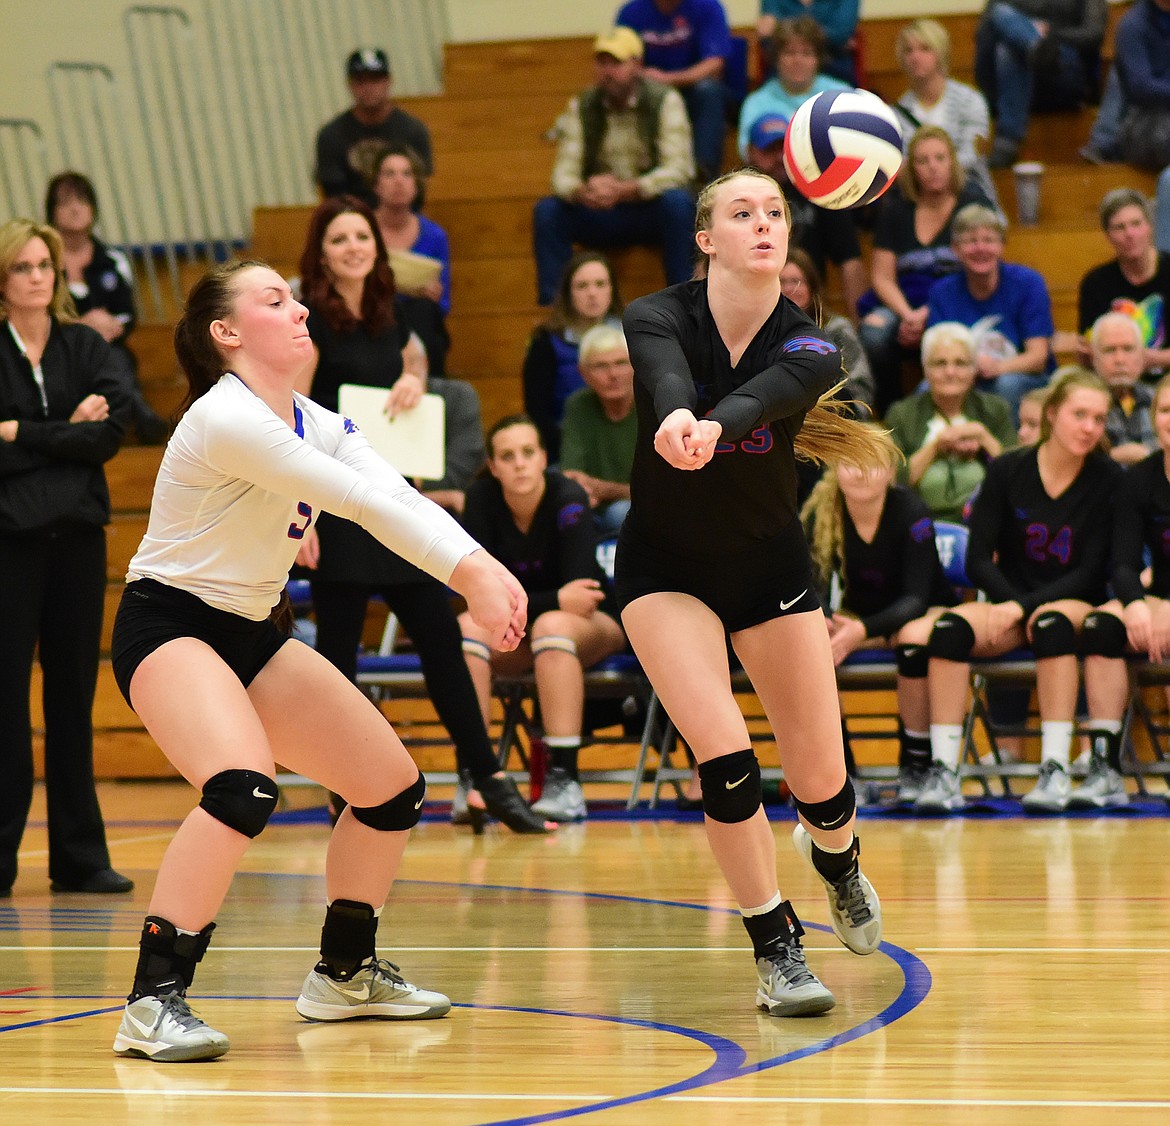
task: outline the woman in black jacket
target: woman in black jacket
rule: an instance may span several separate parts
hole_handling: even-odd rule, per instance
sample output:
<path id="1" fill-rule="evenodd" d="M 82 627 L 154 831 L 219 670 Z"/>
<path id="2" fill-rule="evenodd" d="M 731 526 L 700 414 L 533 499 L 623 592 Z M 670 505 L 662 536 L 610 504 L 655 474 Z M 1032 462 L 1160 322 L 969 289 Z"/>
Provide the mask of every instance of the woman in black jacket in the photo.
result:
<path id="1" fill-rule="evenodd" d="M 49 873 L 54 891 L 128 892 L 134 884 L 111 869 L 93 773 L 92 720 L 106 579 L 106 525 L 111 507 L 103 466 L 119 449 L 128 411 L 125 391 L 105 340 L 89 327 L 77 323 L 63 273 L 61 240 L 53 229 L 22 218 L 0 225 L 0 619 L 3 623 L 0 673 L 0 896 L 9 896 L 17 871 L 17 854 L 34 792 L 29 690 L 34 652 L 38 652 L 44 681 L 45 765 L 49 830 Z"/>

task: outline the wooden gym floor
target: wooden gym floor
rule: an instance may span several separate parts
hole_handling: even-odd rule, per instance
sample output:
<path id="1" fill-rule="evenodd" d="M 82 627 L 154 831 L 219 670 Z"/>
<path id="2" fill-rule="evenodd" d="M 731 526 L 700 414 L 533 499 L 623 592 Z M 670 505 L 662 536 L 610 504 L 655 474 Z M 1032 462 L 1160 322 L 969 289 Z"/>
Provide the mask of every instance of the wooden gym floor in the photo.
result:
<path id="1" fill-rule="evenodd" d="M 450 993 L 457 1005 L 443 1021 L 312 1025 L 298 1019 L 292 1004 L 315 954 L 322 910 L 325 823 L 277 819 L 251 849 L 230 895 L 192 997 L 199 1012 L 233 1038 L 230 1054 L 212 1063 L 168 1066 L 115 1058 L 110 1049 L 157 860 L 194 796 L 182 784 L 121 784 L 102 786 L 114 865 L 139 881 L 132 897 L 50 895 L 47 889 L 43 803 L 37 798 L 12 899 L 0 901 L 0 1123 L 38 1122 L 395 1123 L 586 1122 L 656 1124 L 786 1123 L 919 1124 L 1155 1124 L 1170 1117 L 1170 885 L 1165 818 L 876 820 L 863 821 L 863 860 L 884 902 L 886 943 L 868 959 L 848 954 L 829 933 L 824 895 L 787 845 L 791 821 L 775 822 L 783 888 L 806 921 L 809 962 L 839 998 L 836 1010 L 821 1018 L 778 1021 L 753 1009 L 754 975 L 744 933 L 707 851 L 700 821 L 597 819 L 545 839 L 520 838 L 493 826 L 479 839 L 440 820 L 420 825 L 383 918 L 381 949 L 415 981 Z M 299 790 L 289 800 L 312 805 L 317 794 Z"/>

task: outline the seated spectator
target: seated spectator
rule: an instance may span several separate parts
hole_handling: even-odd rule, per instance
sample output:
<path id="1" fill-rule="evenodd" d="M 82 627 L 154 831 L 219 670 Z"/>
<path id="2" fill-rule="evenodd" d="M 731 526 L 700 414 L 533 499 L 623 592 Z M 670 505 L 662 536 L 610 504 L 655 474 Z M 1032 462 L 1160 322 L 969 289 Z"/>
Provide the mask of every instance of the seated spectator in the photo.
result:
<path id="1" fill-rule="evenodd" d="M 787 122 L 804 101 L 823 91 L 852 89 L 849 84 L 821 72 L 825 59 L 826 41 L 824 31 L 810 15 L 778 23 L 773 36 L 777 73 L 745 99 L 740 111 L 738 133 L 738 150 L 741 156 L 746 156 L 751 125 L 764 116 L 782 116 Z"/>
<path id="2" fill-rule="evenodd" d="M 1106 423 L 1111 458 L 1123 465 L 1131 465 L 1141 461 L 1158 448 L 1151 413 L 1153 390 L 1139 382 L 1145 364 L 1141 328 L 1123 312 L 1104 313 L 1093 325 L 1090 335 L 1093 370 L 1108 386 L 1113 397 Z"/>
<path id="3" fill-rule="evenodd" d="M 934 281 L 960 269 L 952 247 L 951 222 L 956 211 L 970 202 L 987 202 L 979 186 L 964 175 L 949 134 L 939 126 L 922 126 L 910 138 L 906 164 L 896 186 L 882 200 L 875 231 L 871 265 L 873 289 L 858 305 L 862 318 L 858 331 L 876 380 L 878 413 L 901 396 L 901 360 L 916 353 L 928 319 L 927 294 Z"/>
<path id="4" fill-rule="evenodd" d="M 1086 639 L 1092 636 L 1094 644 L 1085 646 L 1084 673 L 1086 692 L 1098 705 L 1091 735 L 1091 756 L 1086 782 L 1070 796 L 1069 808 L 1114 808 L 1129 804 L 1121 769 L 1122 725 L 1133 694 L 1125 656 L 1133 653 L 1164 664 L 1170 657 L 1170 556 L 1164 535 L 1170 520 L 1170 480 L 1166 477 L 1170 454 L 1170 379 L 1164 377 L 1154 390 L 1152 410 L 1156 423 L 1158 448 L 1148 457 L 1125 472 L 1113 500 L 1111 558 L 1111 585 L 1115 596 L 1085 621 Z"/>
<path id="5" fill-rule="evenodd" d="M 694 172 L 689 119 L 679 91 L 642 76 L 642 42 L 630 28 L 618 27 L 598 38 L 594 45 L 596 85 L 572 98 L 557 123 L 558 142 L 552 177 L 554 195 L 538 201 L 534 214 L 534 239 L 539 305 L 550 305 L 576 242 L 596 248 L 642 244 L 661 245 L 667 284 L 686 282 L 693 272 L 695 203 L 690 187 Z"/>
<path id="6" fill-rule="evenodd" d="M 821 326 L 840 352 L 846 385 L 839 397 L 863 405 L 865 415 L 872 413 L 875 388 L 868 362 L 853 325 L 846 317 L 829 312 L 824 305 L 823 284 L 811 257 L 798 246 L 790 246 L 787 260 L 780 274 L 783 295 Z"/>
<path id="7" fill-rule="evenodd" d="M 444 316 L 450 312 L 450 249 L 447 234 L 440 225 L 415 210 L 425 185 L 426 173 L 420 157 L 409 146 L 395 144 L 382 147 L 375 156 L 373 189 L 376 198 L 375 215 L 389 254 L 398 292 L 415 297 L 422 297 L 438 304 Z M 404 251 L 430 259 L 441 267 L 437 279 L 423 281 L 405 277 L 406 270 L 396 268 L 396 251 L 399 259 Z"/>
<path id="8" fill-rule="evenodd" d="M 379 149 L 388 144 L 406 144 L 417 153 L 428 176 L 433 170 L 431 139 L 426 125 L 394 104 L 390 95 L 391 75 L 388 57 L 382 49 L 366 48 L 354 51 L 347 60 L 346 68 L 353 105 L 321 128 L 316 141 L 316 178 L 323 194 L 329 196 L 346 194 L 358 197 L 372 207 L 378 203 L 371 186 L 374 180 L 374 158 Z"/>
<path id="9" fill-rule="evenodd" d="M 489 476 L 480 479 L 469 488 L 463 521 L 469 533 L 520 579 L 528 595 L 528 631 L 517 650 L 507 653 L 490 650 L 486 632 L 466 614 L 461 617 L 465 657 L 487 723 L 493 673 L 514 674 L 533 669 L 549 766 L 541 798 L 531 807 L 534 815 L 559 822 L 584 820 L 587 812 L 578 774 L 584 703 L 583 670 L 626 646 L 615 603 L 596 558 L 597 535 L 588 513 L 588 496 L 582 487 L 549 467 L 534 424 L 520 414 L 499 421 L 487 434 Z"/>
<path id="10" fill-rule="evenodd" d="M 958 161 L 967 175 L 980 185 L 989 201 L 996 203 L 997 198 L 984 153 L 990 134 L 990 117 L 986 100 L 980 91 L 949 77 L 951 49 L 949 33 L 943 25 L 932 19 L 916 19 L 901 29 L 895 43 L 896 57 L 910 84 L 910 89 L 903 93 L 894 106 L 909 122 L 908 139 L 913 130 L 925 125 L 936 125 L 947 131 L 955 145 Z"/>
<path id="11" fill-rule="evenodd" d="M 952 243 L 963 271 L 933 283 L 928 296 L 928 325 L 955 321 L 969 326 L 975 339 L 977 372 L 981 389 L 997 394 L 1010 404 L 1014 417 L 1020 398 L 1028 391 L 1045 384 L 1053 367 L 1050 344 L 1054 329 L 1050 297 L 1043 276 L 1031 268 L 1003 261 L 1005 223 L 998 213 L 983 204 L 969 204 L 956 213 L 952 225 Z"/>
<path id="12" fill-rule="evenodd" d="M 720 174 L 727 118 L 733 99 L 724 74 L 732 43 L 726 10 L 720 0 L 630 0 L 619 9 L 614 23 L 635 30 L 644 44 L 645 78 L 677 89 L 684 99 L 692 127 L 694 160 L 699 181 L 704 183 Z"/>
<path id="13" fill-rule="evenodd" d="M 1106 0 L 1016 0 L 1011 4 L 998 0 L 988 0 L 976 34 L 975 76 L 977 84 L 986 97 L 996 121 L 995 138 L 989 160 L 992 169 L 1009 167 L 1017 160 L 1032 108 L 1070 108 L 1086 103 L 1094 92 L 1101 43 L 1106 29 Z"/>
<path id="14" fill-rule="evenodd" d="M 983 481 L 988 462 L 1016 442 L 1008 407 L 1001 398 L 974 389 L 976 378 L 974 337 L 966 326 L 959 324 L 938 324 L 928 329 L 922 339 L 922 360 L 928 388 L 892 405 L 884 420 L 893 440 L 907 459 L 899 469 L 899 478 L 916 489 L 937 519 L 961 520 L 966 503 Z"/>
<path id="15" fill-rule="evenodd" d="M 911 490 L 895 483 L 893 466 L 868 470 L 842 465 L 828 469 L 801 511 L 811 555 L 825 604 L 831 612 L 828 621 L 834 662 L 838 667 L 855 650 L 878 645 L 895 649 L 898 670 L 897 689 L 899 724 L 899 800 L 907 804 L 917 800 L 931 764 L 927 686 L 928 656 L 926 646 L 934 622 L 944 609 L 956 605 L 956 593 L 946 581 L 938 556 L 933 520 L 923 501 Z M 839 591 L 839 605 L 833 605 L 832 589 Z"/>
<path id="16" fill-rule="evenodd" d="M 418 334 L 426 350 L 430 374 L 441 376 L 446 373 L 446 358 L 451 344 L 445 320 L 450 308 L 450 253 L 448 237 L 442 227 L 418 211 L 425 188 L 426 174 L 420 157 L 408 145 L 392 144 L 380 148 L 374 158 L 373 190 L 377 201 L 374 210 L 394 275 L 397 301 L 407 320 Z"/>
<path id="17" fill-rule="evenodd" d="M 937 618 L 930 638 L 929 691 L 933 766 L 915 810 L 934 814 L 955 812 L 963 807 L 959 771 L 969 699 L 970 659 L 999 656 L 1030 643 L 1036 659 L 1037 692 L 1041 719 L 1041 764 L 1038 781 L 1022 802 L 1028 812 L 1063 812 L 1070 795 L 1069 766 L 1079 676 L 1077 655 L 1083 623 L 1105 594 L 1111 541 L 1110 506 L 1121 471 L 1099 448 L 1111 396 L 1097 376 L 1076 367 L 1058 371 L 1046 403 L 1040 444 L 1007 453 L 993 462 L 971 512 L 966 568 L 972 582 L 987 595 L 987 601 L 965 603 Z"/>
<path id="18" fill-rule="evenodd" d="M 850 210 L 833 210 L 817 206 L 792 188 L 783 161 L 783 142 L 787 127 L 787 118 L 769 113 L 750 126 L 747 160 L 750 165 L 772 176 L 783 189 L 790 213 L 789 232 L 790 246 L 796 245 L 809 254 L 821 279 L 826 277 L 826 263 L 831 262 L 839 272 L 846 313 L 855 323 L 857 315 L 857 303 L 868 286 L 868 275 L 861 257 L 861 249 L 854 217 Z"/>
<path id="19" fill-rule="evenodd" d="M 1025 394 L 1019 403 L 1017 433 L 1017 444 L 1021 446 L 1035 445 L 1039 440 L 1043 414 L 1043 407 L 1048 391 L 1047 387 L 1033 389 Z"/>
<path id="20" fill-rule="evenodd" d="M 1170 312 L 1170 252 L 1160 251 L 1154 244 L 1149 201 L 1141 193 L 1129 188 L 1111 190 L 1103 197 L 1098 211 L 1101 228 L 1115 251 L 1115 258 L 1088 271 L 1080 282 L 1078 294 L 1078 331 L 1083 337 L 1078 342 L 1079 358 L 1086 363 L 1090 358 L 1089 342 L 1084 336 L 1101 315 L 1109 311 L 1123 312 L 1132 317 L 1142 328 L 1148 374 L 1155 374 L 1170 366 L 1170 335 L 1166 324 Z"/>
<path id="21" fill-rule="evenodd" d="M 61 236 L 65 277 L 79 320 L 98 332 L 110 346 L 111 358 L 122 376 L 129 405 L 129 420 L 140 442 L 151 445 L 164 443 L 171 429 L 168 421 L 157 414 L 145 399 L 139 380 L 137 360 L 127 343 L 137 321 L 134 301 L 130 263 L 121 252 L 109 247 L 92 232 L 99 214 L 96 191 L 90 179 L 77 171 L 66 171 L 51 178 L 46 192 L 45 219 Z"/>
<path id="22" fill-rule="evenodd" d="M 596 523 L 603 534 L 616 534 L 630 507 L 629 481 L 636 443 L 637 415 L 634 409 L 633 369 L 622 329 L 603 324 L 586 331 L 580 343 L 579 368 L 587 386 L 573 393 L 566 404 L 562 430 L 561 472 L 586 490 Z"/>
<path id="23" fill-rule="evenodd" d="M 823 69 L 828 75 L 838 78 L 852 86 L 857 82 L 854 54 L 861 0 L 761 0 L 761 13 L 756 25 L 756 31 L 769 62 L 775 63 L 773 35 L 780 21 L 794 19 L 806 15 L 814 19 L 824 32 L 826 43 Z"/>
<path id="24" fill-rule="evenodd" d="M 1093 163 L 1104 163 L 1116 160 L 1157 171 L 1170 162 L 1170 0 L 1139 0 L 1121 16 L 1115 30 L 1114 57 L 1088 143 L 1080 151 L 1080 156 Z"/>
<path id="25" fill-rule="evenodd" d="M 559 282 L 553 307 L 547 320 L 536 328 L 529 340 L 523 365 L 523 391 L 525 411 L 537 427 L 544 448 L 552 465 L 560 462 L 561 426 L 565 404 L 570 395 L 585 386 L 579 367 L 579 343 L 585 332 L 596 325 L 605 324 L 620 329 L 623 307 L 611 264 L 602 254 L 583 250 L 571 258 Z"/>

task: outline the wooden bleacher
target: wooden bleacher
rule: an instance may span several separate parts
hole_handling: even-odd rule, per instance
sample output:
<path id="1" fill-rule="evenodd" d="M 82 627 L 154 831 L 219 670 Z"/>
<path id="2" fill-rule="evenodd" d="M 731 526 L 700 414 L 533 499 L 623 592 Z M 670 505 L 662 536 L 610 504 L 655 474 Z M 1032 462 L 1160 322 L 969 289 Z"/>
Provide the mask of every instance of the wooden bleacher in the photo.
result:
<path id="1" fill-rule="evenodd" d="M 446 50 L 444 94 L 402 100 L 404 106 L 430 124 L 437 172 L 429 183 L 427 212 L 449 232 L 453 255 L 450 371 L 471 380 L 480 392 L 485 424 L 521 407 L 520 370 L 528 334 L 542 316 L 535 303 L 535 274 L 531 250 L 531 215 L 534 202 L 547 192 L 554 149 L 545 137 L 570 95 L 592 82 L 590 39 L 570 38 L 513 43 L 451 45 Z M 1088 267 L 1109 257 L 1110 250 L 1096 224 L 1096 207 L 1101 196 L 1112 187 L 1131 186 L 1152 194 L 1155 177 L 1120 166 L 1096 167 L 1078 161 L 1076 150 L 1087 138 L 1094 111 L 1036 116 L 1021 156 L 1045 162 L 1041 227 L 1009 231 L 1007 256 L 1039 269 L 1050 282 L 1058 330 L 1075 330 L 1077 281 Z M 106 645 L 126 563 L 144 527 L 160 450 L 129 446 L 107 466 L 116 515 L 110 527 L 110 592 L 107 600 Z M 97 771 L 103 777 L 155 776 L 173 773 L 120 696 L 104 660 L 95 709 Z M 288 275 L 296 274 L 310 207 L 260 207 L 255 210 L 252 252 Z M 182 397 L 171 341 L 173 324 L 142 324 L 134 336 L 148 397 L 160 412 L 171 413 Z M 904 19 L 864 21 L 866 85 L 889 100 L 905 87 L 893 55 L 893 41 Z M 637 248 L 614 255 L 623 297 L 627 300 L 663 285 L 657 251 Z M 952 71 L 956 78 L 972 82 L 974 15 L 942 17 L 952 36 Z M 850 696 L 851 709 L 889 712 L 889 701 L 879 694 Z M 1009 219 L 1014 220 L 1014 196 L 1010 172 L 995 177 Z M 426 706 L 411 702 L 396 705 L 395 718 L 427 722 Z M 449 753 L 434 759 L 439 768 L 450 769 Z M 733 144 L 729 138 L 727 163 L 735 162 Z M 39 727 L 39 684 L 33 689 Z"/>

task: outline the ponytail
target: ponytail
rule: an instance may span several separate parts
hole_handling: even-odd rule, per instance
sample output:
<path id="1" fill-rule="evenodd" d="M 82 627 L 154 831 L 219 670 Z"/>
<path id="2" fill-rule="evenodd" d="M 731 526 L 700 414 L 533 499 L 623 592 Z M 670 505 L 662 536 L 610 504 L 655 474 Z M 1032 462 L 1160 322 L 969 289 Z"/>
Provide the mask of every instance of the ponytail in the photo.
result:
<path id="1" fill-rule="evenodd" d="M 844 565 L 844 539 L 843 502 L 836 470 L 830 466 L 812 490 L 801 512 L 801 518 L 806 534 L 818 584 L 824 589 L 829 589 L 833 575 L 843 573 Z"/>
<path id="2" fill-rule="evenodd" d="M 843 380 L 823 395 L 805 417 L 802 427 L 794 441 L 794 452 L 798 458 L 828 466 L 846 464 L 866 469 L 895 464 L 903 458 L 887 432 L 869 423 L 851 417 L 851 403 L 837 396 L 844 384 Z"/>

